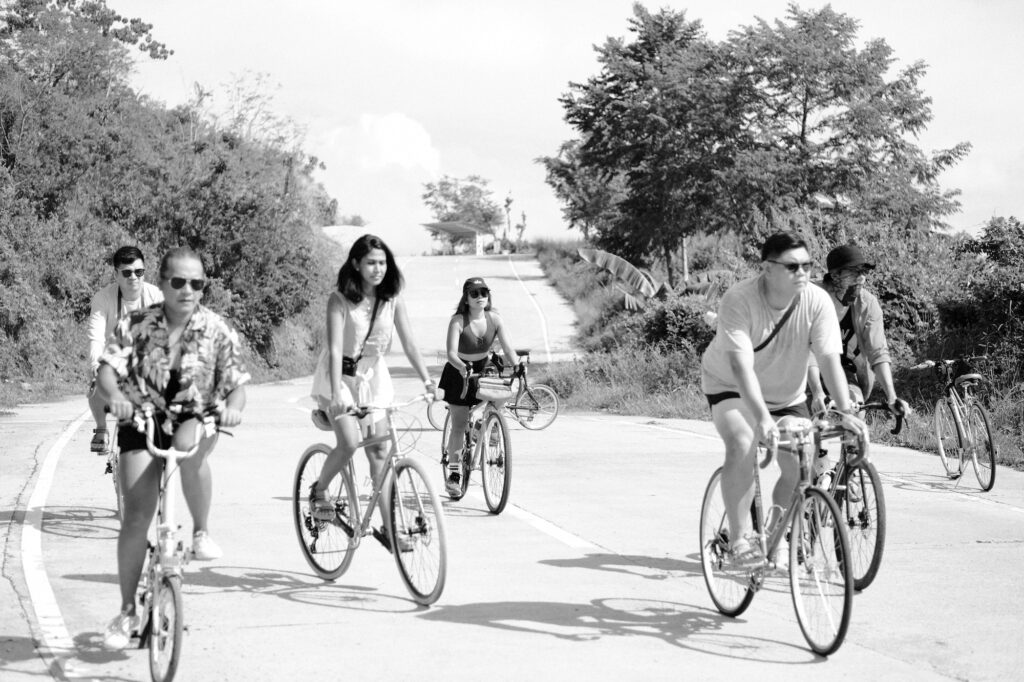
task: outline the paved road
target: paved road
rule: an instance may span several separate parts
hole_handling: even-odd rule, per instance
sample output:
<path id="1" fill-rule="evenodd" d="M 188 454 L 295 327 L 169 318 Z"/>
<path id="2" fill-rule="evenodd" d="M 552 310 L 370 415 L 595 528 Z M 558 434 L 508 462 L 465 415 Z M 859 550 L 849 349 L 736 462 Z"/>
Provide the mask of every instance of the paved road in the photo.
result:
<path id="1" fill-rule="evenodd" d="M 510 507 L 499 518 L 487 515 L 476 481 L 464 501 L 447 505 L 450 568 L 445 592 L 435 606 L 422 609 L 409 600 L 390 556 L 372 541 L 363 544 L 348 572 L 334 584 L 316 580 L 301 558 L 290 523 L 289 488 L 296 459 L 306 444 L 323 438 L 308 422 L 308 379 L 252 387 L 244 425 L 218 447 L 212 530 L 227 553 L 222 560 L 189 565 L 185 599 L 188 627 L 180 680 L 380 679 L 670 679 L 750 676 L 762 679 L 1019 679 L 1024 662 L 1020 632 L 1024 601 L 1024 475 L 1000 468 L 995 490 L 981 495 L 969 479 L 957 488 L 940 476 L 936 458 L 904 449 L 879 447 L 874 458 L 884 477 L 890 523 L 886 557 L 876 583 L 855 598 L 852 624 L 844 647 L 826 661 L 808 652 L 794 617 L 786 582 L 771 581 L 738 621 L 719 616 L 707 596 L 697 559 L 697 523 L 703 486 L 721 458 L 721 445 L 708 422 L 565 413 L 545 432 L 513 431 L 514 476 Z M 79 399 L 24 408 L 0 421 L 4 580 L 0 585 L 0 679 L 7 680 L 71 679 L 132 680 L 148 677 L 144 652 L 108 653 L 98 646 L 100 630 L 116 609 L 112 493 L 98 458 L 87 454 L 88 424 L 81 425 L 85 402 Z M 538 309 L 547 317 L 547 340 L 553 355 L 570 353 L 568 319 L 530 261 L 466 257 L 404 260 L 419 341 L 428 359 L 442 346 L 446 307 L 454 306 L 462 279 L 474 273 L 486 276 L 519 344 L 544 348 Z M 419 410 L 419 448 L 441 482 L 434 456 L 441 440 Z M 418 388 L 398 351 L 392 359 L 400 396 Z"/>

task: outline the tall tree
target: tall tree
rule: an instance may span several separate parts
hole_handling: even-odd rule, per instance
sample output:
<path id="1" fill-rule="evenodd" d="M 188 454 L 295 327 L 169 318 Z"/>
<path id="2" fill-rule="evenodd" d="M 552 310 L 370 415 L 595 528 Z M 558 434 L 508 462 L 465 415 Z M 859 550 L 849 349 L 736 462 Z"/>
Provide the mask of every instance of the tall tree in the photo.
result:
<path id="1" fill-rule="evenodd" d="M 503 223 L 503 209 L 492 199 L 492 192 L 488 187 L 489 181 L 477 175 L 471 175 L 460 179 L 445 175 L 438 182 L 425 183 L 422 198 L 438 222 L 461 222 L 476 226 L 493 234 L 496 228 Z"/>

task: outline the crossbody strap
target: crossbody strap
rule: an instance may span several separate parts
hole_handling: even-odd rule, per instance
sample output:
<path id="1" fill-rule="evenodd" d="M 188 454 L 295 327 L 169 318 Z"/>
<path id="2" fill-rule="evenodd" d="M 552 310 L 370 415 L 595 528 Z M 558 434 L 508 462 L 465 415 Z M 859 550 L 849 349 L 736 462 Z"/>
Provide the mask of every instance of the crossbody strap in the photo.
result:
<path id="1" fill-rule="evenodd" d="M 792 302 L 769 335 L 764 341 L 754 348 L 753 352 L 758 352 L 767 346 L 775 337 L 794 311 L 798 301 L 799 295 L 794 297 Z"/>
<path id="2" fill-rule="evenodd" d="M 365 346 L 365 344 L 372 332 L 380 301 L 380 297 L 375 297 L 367 332 L 359 349 L 359 357 L 362 357 L 362 351 Z"/>

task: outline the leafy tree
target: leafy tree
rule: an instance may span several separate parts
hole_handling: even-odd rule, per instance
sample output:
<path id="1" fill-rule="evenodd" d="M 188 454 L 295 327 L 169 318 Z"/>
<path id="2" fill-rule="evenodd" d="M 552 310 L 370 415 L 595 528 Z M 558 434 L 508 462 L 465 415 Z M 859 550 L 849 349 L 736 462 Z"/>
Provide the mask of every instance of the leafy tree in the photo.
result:
<path id="1" fill-rule="evenodd" d="M 571 140 L 562 144 L 556 157 L 543 156 L 536 160 L 545 167 L 547 181 L 563 204 L 562 213 L 569 227 L 579 229 L 587 240 L 612 230 L 617 217 L 616 206 L 623 193 L 622 176 L 607 178 L 605 172 L 581 162 L 580 140 Z"/>
<path id="2" fill-rule="evenodd" d="M 422 198 L 438 222 L 460 222 L 480 227 L 493 234 L 496 228 L 503 223 L 503 212 L 500 206 L 494 201 L 486 179 L 476 175 L 471 175 L 463 179 L 455 178 L 445 175 L 438 182 L 425 183 Z"/>

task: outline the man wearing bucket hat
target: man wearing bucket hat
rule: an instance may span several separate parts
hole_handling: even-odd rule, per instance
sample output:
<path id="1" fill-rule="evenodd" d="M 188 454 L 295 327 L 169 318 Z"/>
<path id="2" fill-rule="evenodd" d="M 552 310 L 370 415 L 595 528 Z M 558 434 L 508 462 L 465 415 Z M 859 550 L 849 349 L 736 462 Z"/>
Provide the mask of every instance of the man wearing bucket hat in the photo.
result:
<path id="1" fill-rule="evenodd" d="M 840 325 L 843 348 L 840 361 L 849 384 L 852 399 L 861 404 L 871 395 L 876 377 L 888 402 L 895 414 L 906 414 L 909 410 L 907 403 L 897 397 L 891 371 L 891 360 L 885 335 L 883 316 L 877 297 L 864 287 L 867 274 L 876 266 L 867 260 L 860 248 L 853 244 L 844 244 L 830 251 L 826 259 L 827 272 L 820 286 L 828 292 L 836 310 Z M 823 405 L 825 392 L 812 356 L 808 379 L 813 404 L 819 408 Z"/>

